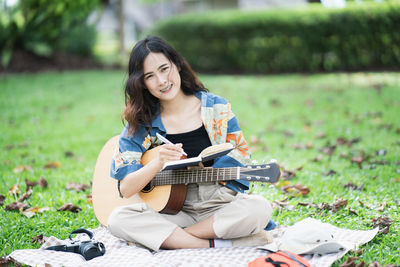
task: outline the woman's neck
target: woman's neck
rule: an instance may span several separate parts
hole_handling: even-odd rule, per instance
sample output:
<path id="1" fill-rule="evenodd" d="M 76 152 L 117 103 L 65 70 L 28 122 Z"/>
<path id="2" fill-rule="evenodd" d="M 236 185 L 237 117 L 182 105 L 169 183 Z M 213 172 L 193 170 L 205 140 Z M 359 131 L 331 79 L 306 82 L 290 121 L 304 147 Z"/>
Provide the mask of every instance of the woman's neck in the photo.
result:
<path id="1" fill-rule="evenodd" d="M 188 105 L 188 103 L 190 103 L 192 99 L 192 97 L 196 97 L 193 95 L 185 95 L 181 90 L 176 96 L 174 99 L 167 101 L 161 101 L 160 106 L 161 104 L 161 113 L 170 115 L 177 114 L 184 112 Z"/>
<path id="2" fill-rule="evenodd" d="M 161 117 L 162 121 L 167 133 L 173 134 L 187 132 L 198 128 L 201 126 L 202 122 L 200 114 L 201 106 L 201 101 L 194 95 L 186 95 L 182 94 L 181 96 L 177 97 L 170 101 L 161 103 Z"/>

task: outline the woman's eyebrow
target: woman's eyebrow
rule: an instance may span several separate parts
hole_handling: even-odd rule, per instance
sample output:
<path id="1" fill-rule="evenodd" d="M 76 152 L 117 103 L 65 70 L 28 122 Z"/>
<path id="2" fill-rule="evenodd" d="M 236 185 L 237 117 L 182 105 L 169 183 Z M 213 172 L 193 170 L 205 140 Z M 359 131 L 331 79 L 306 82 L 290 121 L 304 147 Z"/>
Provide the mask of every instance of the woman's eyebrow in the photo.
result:
<path id="1" fill-rule="evenodd" d="M 163 64 L 158 67 L 158 71 L 159 70 L 165 66 L 167 65 L 168 67 L 168 64 L 166 63 Z M 153 72 L 148 72 L 143 75 L 144 76 L 145 76 L 152 73 Z"/>

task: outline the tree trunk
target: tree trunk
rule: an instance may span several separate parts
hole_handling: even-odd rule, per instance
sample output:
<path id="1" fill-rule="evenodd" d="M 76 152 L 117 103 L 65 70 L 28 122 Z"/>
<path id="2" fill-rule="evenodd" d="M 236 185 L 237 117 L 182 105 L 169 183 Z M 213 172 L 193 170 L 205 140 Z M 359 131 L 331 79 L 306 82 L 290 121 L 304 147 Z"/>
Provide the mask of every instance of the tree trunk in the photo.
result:
<path id="1" fill-rule="evenodd" d="M 124 0 L 118 0 L 118 16 L 119 28 L 118 32 L 119 36 L 119 49 L 120 54 L 124 54 L 125 52 L 125 43 L 124 24 L 125 20 L 124 9 Z"/>

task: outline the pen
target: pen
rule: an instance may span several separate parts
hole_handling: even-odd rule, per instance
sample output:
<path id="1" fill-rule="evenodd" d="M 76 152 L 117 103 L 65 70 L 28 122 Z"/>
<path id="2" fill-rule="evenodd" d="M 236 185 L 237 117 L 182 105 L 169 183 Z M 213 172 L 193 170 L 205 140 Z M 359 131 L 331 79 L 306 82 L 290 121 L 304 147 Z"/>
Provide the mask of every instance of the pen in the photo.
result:
<path id="1" fill-rule="evenodd" d="M 169 144 L 173 144 L 173 143 L 158 133 L 156 133 L 157 138 L 159 139 L 164 143 Z M 187 156 L 187 155 L 183 150 L 182 154 L 183 152 L 183 155 Z"/>

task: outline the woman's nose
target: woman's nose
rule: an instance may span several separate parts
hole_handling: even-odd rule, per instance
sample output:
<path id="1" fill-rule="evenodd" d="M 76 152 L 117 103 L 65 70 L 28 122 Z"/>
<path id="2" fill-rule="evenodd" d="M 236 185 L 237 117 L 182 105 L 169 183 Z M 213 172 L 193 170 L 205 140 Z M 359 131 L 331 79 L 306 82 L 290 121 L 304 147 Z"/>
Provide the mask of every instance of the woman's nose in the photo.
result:
<path id="1" fill-rule="evenodd" d="M 166 85 L 168 80 L 166 75 L 164 75 L 160 74 L 158 79 L 159 81 L 159 85 L 161 86 Z"/>

